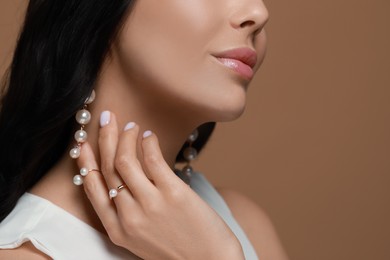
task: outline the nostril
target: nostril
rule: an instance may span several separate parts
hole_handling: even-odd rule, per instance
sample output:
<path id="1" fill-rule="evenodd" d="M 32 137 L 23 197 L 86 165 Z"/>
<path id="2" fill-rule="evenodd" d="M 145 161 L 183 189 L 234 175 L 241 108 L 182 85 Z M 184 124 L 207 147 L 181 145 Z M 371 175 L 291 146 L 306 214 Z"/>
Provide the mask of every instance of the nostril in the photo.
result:
<path id="1" fill-rule="evenodd" d="M 248 20 L 250 21 L 246 21 L 240 24 L 240 27 L 243 28 L 250 26 L 252 26 L 256 23 L 254 21 Z"/>

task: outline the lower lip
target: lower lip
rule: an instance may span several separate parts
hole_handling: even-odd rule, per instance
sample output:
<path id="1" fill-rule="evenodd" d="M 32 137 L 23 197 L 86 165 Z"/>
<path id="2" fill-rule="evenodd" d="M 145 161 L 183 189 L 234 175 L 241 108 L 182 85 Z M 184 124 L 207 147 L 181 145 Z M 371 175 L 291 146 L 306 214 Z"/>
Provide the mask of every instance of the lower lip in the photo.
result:
<path id="1" fill-rule="evenodd" d="M 242 77 L 245 79 L 250 80 L 253 78 L 254 74 L 254 72 L 252 68 L 248 65 L 244 63 L 239 60 L 226 58 L 217 58 L 219 62 L 223 64 L 224 66 L 229 68 L 236 72 Z"/>

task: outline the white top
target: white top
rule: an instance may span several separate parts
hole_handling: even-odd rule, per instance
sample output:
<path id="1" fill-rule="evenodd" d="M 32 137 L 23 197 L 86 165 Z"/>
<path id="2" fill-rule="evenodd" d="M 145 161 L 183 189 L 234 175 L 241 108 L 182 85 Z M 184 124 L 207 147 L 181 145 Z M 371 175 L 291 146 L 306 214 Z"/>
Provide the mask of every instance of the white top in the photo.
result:
<path id="1" fill-rule="evenodd" d="M 106 235 L 99 232 L 66 211 L 47 200 L 35 195 L 26 192 L 19 200 L 16 206 L 13 210 L 0 224 L 0 249 L 5 249 L 16 248 L 27 241 L 31 241 L 34 246 L 40 251 L 54 259 L 92 259 L 96 260 L 115 259 L 140 259 L 128 251 L 113 244 Z M 246 260 L 254 260 L 258 258 L 253 247 L 243 231 L 234 218 L 224 200 L 202 174 L 196 172 L 191 178 L 191 186 L 195 192 L 215 210 L 224 220 L 234 233 L 241 243 L 245 256 Z"/>

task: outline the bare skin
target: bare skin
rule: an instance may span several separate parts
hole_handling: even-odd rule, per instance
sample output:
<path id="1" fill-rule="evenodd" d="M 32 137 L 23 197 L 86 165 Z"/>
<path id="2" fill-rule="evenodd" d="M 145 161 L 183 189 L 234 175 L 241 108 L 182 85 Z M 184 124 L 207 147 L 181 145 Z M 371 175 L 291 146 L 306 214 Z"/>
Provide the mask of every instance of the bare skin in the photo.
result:
<path id="1" fill-rule="evenodd" d="M 259 68 L 265 52 L 265 34 L 262 30 L 269 16 L 262 2 L 258 0 L 188 0 L 184 6 L 181 1 L 162 1 L 144 0 L 137 3 L 124 28 L 111 50 L 104 63 L 95 88 L 98 97 L 89 109 L 94 117 L 86 129 L 88 133 L 88 143 L 83 145 L 81 156 L 77 163 L 66 154 L 60 160 L 30 192 L 47 199 L 111 238 L 114 244 L 125 248 L 143 258 L 156 259 L 243 259 L 243 254 L 238 241 L 220 217 L 173 173 L 176 155 L 191 131 L 204 122 L 233 120 L 241 115 L 245 106 L 246 89 L 250 80 L 244 79 L 232 70 L 221 65 L 211 54 L 215 52 L 233 48 L 246 47 L 257 51 L 258 61 L 254 70 Z M 222 190 L 222 194 L 262 259 L 287 259 L 270 221 L 254 203 L 237 193 Z M 0 257 L 16 259 L 48 259 L 28 242 L 14 250 L 0 250 Z M 102 174 L 89 174 L 84 181 L 84 189 L 74 186 L 71 180 L 81 167 L 102 169 Z M 124 182 L 129 187 L 111 202 L 107 197 L 108 188 L 117 186 Z M 177 217 L 175 222 L 184 224 L 168 229 L 158 220 L 172 218 Z M 99 123 L 99 116 L 104 111 L 110 111 L 110 122 Z M 134 128 L 122 131 L 128 122 L 137 122 Z M 179 236 L 171 234 L 170 230 L 183 228 Z M 163 244 L 169 241 L 178 246 L 175 250 Z M 126 209 L 137 212 L 129 216 L 120 213 Z M 154 133 L 143 139 L 143 133 L 150 129 Z M 188 207 L 187 201 L 193 202 L 196 210 Z M 202 214 L 207 216 L 207 221 L 201 219 Z M 187 248 L 188 243 L 195 247 Z M 177 210 L 176 214 L 171 214 L 173 210 Z M 193 37 L 195 31 L 198 37 Z"/>
<path id="2" fill-rule="evenodd" d="M 143 138 L 142 145 L 144 152 L 144 171 L 134 166 L 138 164 L 135 157 L 131 158 L 136 153 L 134 149 L 139 130 L 138 126 L 124 132 L 118 138 L 115 116 L 112 115 L 111 122 L 100 131 L 99 143 L 106 162 L 102 162 L 103 175 L 92 173 L 86 177 L 84 187 L 109 236 L 114 243 L 128 249 L 145 259 L 243 259 L 240 248 L 231 232 L 218 217 L 200 198 L 194 197 L 190 189 L 173 174 L 159 152 L 157 137 L 153 134 L 149 137 Z M 233 213 L 254 245 L 258 255 L 264 259 L 287 259 L 270 221 L 257 205 L 238 193 L 220 188 L 220 192 L 226 200 Z M 4 257 L 8 256 L 24 258 L 31 255 L 37 259 L 48 259 L 36 250 L 28 243 L 16 250 L 6 250 L 2 252 Z M 121 176 L 131 192 L 125 190 L 114 200 L 115 208 L 107 196 L 107 187 L 119 180 Z M 89 168 L 98 168 L 90 146 L 86 144 L 78 163 Z M 171 243 L 178 244 L 179 241 L 186 245 L 194 243 L 193 238 L 197 241 L 204 234 L 201 244 L 190 249 L 184 246 L 185 252 L 172 252 L 165 250 L 171 248 Z M 171 231 L 177 229 L 173 226 L 166 226 L 171 220 L 182 229 L 182 236 L 175 235 L 176 243 L 169 239 Z M 133 212 L 130 216 L 125 213 L 121 215 L 121 209 L 125 212 Z M 119 174 L 108 169 L 114 167 Z M 191 207 L 187 207 L 188 201 L 192 201 Z M 163 241 L 170 243 L 164 247 Z M 156 248 L 156 252 L 152 252 L 151 248 Z M 162 236 L 163 240 L 155 239 Z M 204 250 L 209 246 L 210 251 Z M 226 247 L 232 250 L 227 252 Z M 187 227 L 184 231 L 183 226 Z"/>
<path id="3" fill-rule="evenodd" d="M 287 260 L 288 257 L 282 246 L 275 229 L 271 221 L 265 212 L 253 201 L 239 192 L 226 188 L 220 188 L 218 190 L 232 211 L 233 215 L 245 232 L 249 239 L 253 244 L 260 259 L 274 259 Z"/>

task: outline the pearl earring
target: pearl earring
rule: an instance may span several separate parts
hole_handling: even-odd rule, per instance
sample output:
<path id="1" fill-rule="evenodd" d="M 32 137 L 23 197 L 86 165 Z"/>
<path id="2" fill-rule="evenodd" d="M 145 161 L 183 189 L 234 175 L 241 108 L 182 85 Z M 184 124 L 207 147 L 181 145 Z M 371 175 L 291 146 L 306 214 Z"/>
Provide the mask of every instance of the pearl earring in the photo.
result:
<path id="1" fill-rule="evenodd" d="M 191 165 L 191 162 L 197 158 L 198 153 L 196 149 L 192 146 L 194 142 L 195 142 L 199 135 L 198 129 L 196 129 L 188 136 L 187 141 L 189 144 L 189 146 L 183 150 L 183 156 L 186 162 L 186 164 L 181 171 L 179 170 L 177 171 L 177 175 L 186 183 L 190 186 L 191 177 L 194 171 Z"/>
<path id="2" fill-rule="evenodd" d="M 87 139 L 87 132 L 84 130 L 86 125 L 90 122 L 91 118 L 91 114 L 87 109 L 88 105 L 92 103 L 95 99 L 96 95 L 94 90 L 92 90 L 92 92 L 90 96 L 85 100 L 83 108 L 79 110 L 76 114 L 76 121 L 81 125 L 80 129 L 76 132 L 74 136 L 76 143 L 76 145 L 70 150 L 69 154 L 71 158 L 75 159 L 79 158 L 79 157 L 81 153 L 81 146 Z M 82 175 L 75 175 L 73 179 L 73 183 L 76 185 L 80 185 L 84 183 L 83 182 Z"/>

